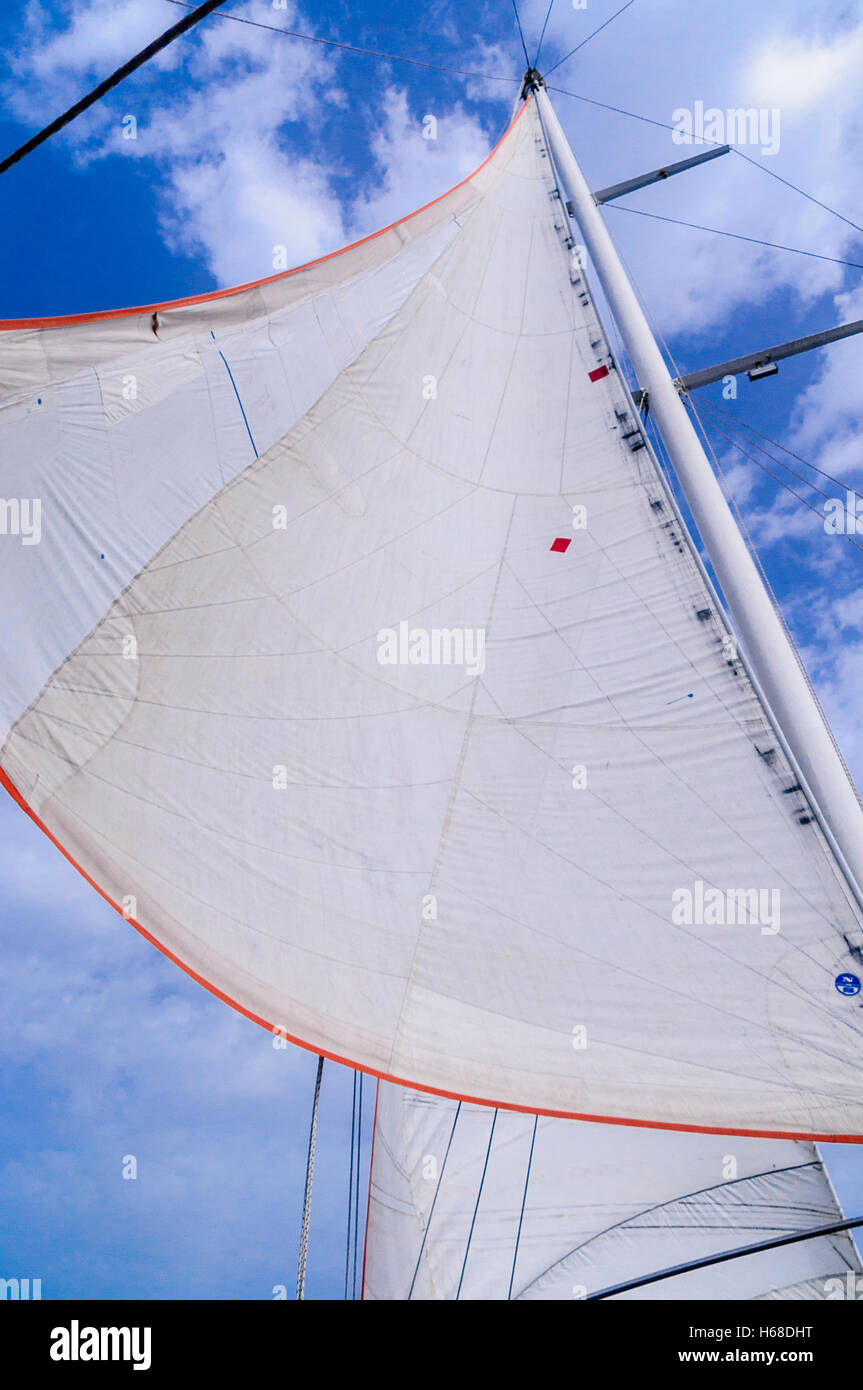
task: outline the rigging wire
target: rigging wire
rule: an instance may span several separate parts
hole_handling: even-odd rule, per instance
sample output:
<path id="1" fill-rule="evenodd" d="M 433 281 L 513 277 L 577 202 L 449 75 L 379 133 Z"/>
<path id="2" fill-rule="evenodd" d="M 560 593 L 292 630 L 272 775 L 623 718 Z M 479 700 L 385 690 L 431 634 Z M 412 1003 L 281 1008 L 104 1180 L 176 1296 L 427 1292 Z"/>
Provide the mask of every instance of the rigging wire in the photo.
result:
<path id="1" fill-rule="evenodd" d="M 817 516 L 823 523 L 824 519 L 823 511 L 816 507 L 793 488 L 783 479 L 775 474 L 758 459 L 717 426 L 711 422 L 709 427 L 739 453 L 752 462 Z M 845 531 L 838 533 L 857 548 L 863 550 L 863 546 Z M 827 500 L 831 500 L 827 494 L 813 484 L 809 484 L 806 479 L 801 479 L 806 485 L 811 487 Z M 795 472 L 792 476 L 801 477 Z"/>
<path id="2" fill-rule="evenodd" d="M 407 1301 L 410 1301 L 418 1275 L 435 1207 L 442 1183 L 447 1162 L 463 1102 L 459 1101 L 455 1112 L 449 1137 L 437 1181 L 422 1239 L 414 1272 L 407 1297 Z"/>
<path id="3" fill-rule="evenodd" d="M 758 168 L 802 196 L 809 201 L 838 218 L 859 232 L 863 232 L 863 227 L 856 223 L 834 208 L 815 197 L 783 177 L 775 171 L 733 145 L 732 150 L 742 159 Z"/>
<path id="4" fill-rule="evenodd" d="M 517 1260 L 527 1195 L 535 1144 L 538 1122 L 538 1115 L 535 1115 L 529 1155 L 516 1238 L 511 1275 L 509 1285 L 507 1300 L 511 1300 Z"/>
<path id="5" fill-rule="evenodd" d="M 863 269 L 863 264 L 814 252 L 740 234 L 722 229 L 718 229 L 625 206 L 610 202 L 608 206 L 614 210 L 673 224 L 762 246 L 792 253 L 853 268 Z"/>
<path id="6" fill-rule="evenodd" d="M 723 439 L 740 453 L 751 460 L 771 477 L 790 492 L 794 491 L 782 478 L 770 472 L 762 462 L 749 453 L 732 437 L 736 435 L 752 447 L 759 447 L 754 445 L 739 431 L 726 432 L 720 425 L 711 419 L 707 423 L 707 427 L 713 431 L 715 435 Z M 829 494 L 825 492 L 800 474 L 763 449 L 759 450 L 781 467 L 786 467 L 793 477 L 825 498 L 829 499 Z M 800 496 L 795 491 L 794 496 Z"/>
<path id="7" fill-rule="evenodd" d="M 721 437 L 739 453 L 752 462 L 816 514 L 823 523 L 823 512 L 802 497 L 782 478 L 776 475 L 761 462 L 740 445 L 731 435 L 735 435 L 751 447 L 757 450 L 812 490 L 828 501 L 835 501 L 829 494 L 794 469 L 783 460 L 750 439 L 741 430 L 729 425 L 725 427 L 731 433 L 727 433 L 712 418 L 707 423 L 717 436 Z M 848 492 L 853 491 L 844 483 L 788 450 L 789 455 L 803 463 L 837 486 Z M 709 402 L 702 400 L 700 406 L 722 422 L 726 415 L 733 420 L 737 418 L 729 413 L 722 411 Z M 780 449 L 785 447 L 757 431 L 753 430 L 762 439 Z M 846 532 L 839 532 L 857 548 L 863 550 L 863 546 Z"/>
<path id="8" fill-rule="evenodd" d="M 859 231 L 863 231 L 863 228 L 833 207 L 825 203 L 777 173 L 751 156 L 744 154 L 738 147 L 731 145 L 731 152 L 776 179 L 807 200 Z M 548 90 L 657 127 L 674 132 L 678 127 L 608 103 L 557 87 L 548 86 Z M 721 147 L 722 143 L 703 137 L 699 143 Z"/>
<path id="9" fill-rule="evenodd" d="M 350 1158 L 349 1175 L 349 1186 L 347 1216 L 347 1228 L 346 1241 L 344 1298 L 348 1301 L 353 1203 L 353 1186 L 355 1151 L 357 1078 L 357 1070 L 353 1071 L 353 1084 L 351 1122 Z"/>
<path id="10" fill-rule="evenodd" d="M 728 419 L 736 421 L 736 417 L 726 413 L 707 400 L 702 400 L 699 405 L 714 417 L 731 433 L 742 439 L 748 445 L 783 468 L 800 481 L 825 497 L 829 496 L 823 490 L 762 445 L 749 438 L 742 428 L 736 427 L 743 425 L 746 429 L 745 422 L 738 421 L 737 425 L 725 423 Z M 848 491 L 852 490 L 849 486 L 816 466 L 785 449 L 781 443 L 755 431 L 761 439 L 788 454 L 838 487 Z M 719 428 L 711 421 L 711 427 Z"/>
<path id="11" fill-rule="evenodd" d="M 254 20 L 228 12 L 217 13 L 217 18 L 234 21 L 243 24 L 305 41 L 387 61 L 398 62 L 446 73 L 484 80 L 508 82 L 521 82 L 520 78 L 495 74 L 477 73 L 384 52 L 286 29 Z M 192 8 L 185 0 L 166 0 L 166 2 L 185 8 Z"/>
<path id="12" fill-rule="evenodd" d="M 688 407 L 721 483 L 728 504 L 736 518 L 738 526 L 760 575 L 766 591 L 784 631 L 790 648 L 831 741 L 837 758 L 859 803 L 863 809 L 863 800 L 830 724 L 825 714 L 817 691 L 786 619 L 784 610 L 779 603 L 771 583 L 738 505 L 729 486 L 728 481 L 703 421 L 692 397 L 684 397 Z"/>
<path id="13" fill-rule="evenodd" d="M 671 131 L 677 130 L 676 126 L 616 106 L 547 84 L 547 90 L 552 91 L 624 116 Z M 705 138 L 702 143 L 719 146 L 720 142 L 710 140 Z"/>
<path id="14" fill-rule="evenodd" d="M 304 1197 L 298 1265 L 297 1290 L 296 1299 L 303 1302 L 305 1296 L 305 1285 L 309 1230 L 311 1194 L 314 1170 L 319 1102 L 324 1061 L 322 1054 L 318 1059 L 307 1159 Z"/>
<path id="15" fill-rule="evenodd" d="M 547 77 L 589 42 L 594 37 L 607 27 L 620 15 L 634 4 L 636 0 L 629 0 L 608 19 L 590 34 L 550 68 L 545 75 Z"/>
<path id="16" fill-rule="evenodd" d="M 530 62 L 529 58 L 517 5 L 517 0 L 512 0 L 512 5 L 525 59 L 526 68 L 530 69 Z"/>
<path id="17" fill-rule="evenodd" d="M 550 18 L 554 3 L 554 0 L 550 0 L 543 25 L 541 31 L 535 58 L 533 64 L 533 68 L 538 68 L 540 54 L 546 31 L 547 26 Z"/>
<path id="18" fill-rule="evenodd" d="M 474 1230 L 489 1160 L 498 1112 L 497 1107 L 493 1114 L 487 1149 L 469 1232 L 462 1266 L 456 1294 L 456 1301 L 459 1300 Z"/>
<path id="19" fill-rule="evenodd" d="M 352 1297 L 355 1301 L 357 1294 L 358 1225 L 359 1219 L 362 1136 L 363 1080 L 363 1073 L 359 1072 L 357 1135 L 356 1175 L 356 1189 L 354 1215 L 354 1241 L 353 1258 Z"/>
<path id="20" fill-rule="evenodd" d="M 760 432 L 752 425 L 736 416 L 732 412 L 725 410 L 713 403 L 702 399 L 701 406 L 707 408 L 724 419 L 730 419 L 740 426 L 754 434 L 760 439 L 780 449 L 799 462 L 810 468 L 838 486 L 844 488 L 848 491 L 852 490 L 847 483 L 842 482 L 779 442 Z"/>
<path id="21" fill-rule="evenodd" d="M 62 129 L 100 99 L 132 73 L 211 13 L 215 11 L 225 0 L 207 0 L 198 6 L 186 6 L 192 12 L 163 33 L 48 125 L 0 162 L 0 175 Z"/>

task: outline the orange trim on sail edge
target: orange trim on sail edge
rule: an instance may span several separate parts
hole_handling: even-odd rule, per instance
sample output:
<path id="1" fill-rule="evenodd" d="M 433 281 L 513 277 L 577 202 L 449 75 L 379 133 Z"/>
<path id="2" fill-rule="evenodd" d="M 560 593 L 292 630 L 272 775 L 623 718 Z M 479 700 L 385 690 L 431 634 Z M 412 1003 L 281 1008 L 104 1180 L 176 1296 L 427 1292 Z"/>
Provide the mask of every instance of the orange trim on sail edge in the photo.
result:
<path id="1" fill-rule="evenodd" d="M 440 195 L 388 225 L 355 241 L 311 261 L 253 282 L 160 303 L 54 317 L 0 320 L 0 331 L 5 331 L 61 327 L 172 310 L 234 296 L 294 275 L 335 258 L 374 240 L 431 208 L 474 179 L 491 160 L 518 122 L 532 97 L 528 97 L 500 138 L 480 165 L 463 179 Z"/>
<path id="2" fill-rule="evenodd" d="M 776 1131 L 655 1121 L 633 1118 L 531 1107 L 520 1104 L 458 1093 L 390 1074 L 327 1050 L 288 1033 L 279 1025 L 268 1022 L 235 1000 L 195 971 L 144 927 L 125 913 L 63 846 L 23 797 L 1 766 L 0 783 L 19 806 L 99 895 L 147 940 L 191 978 L 233 1009 L 272 1034 L 277 1031 L 288 1041 L 316 1055 L 392 1084 L 462 1102 L 531 1115 L 627 1127 L 752 1138 L 795 1140 L 822 1143 L 863 1144 L 863 1135 L 815 1133 L 800 1131 Z"/>

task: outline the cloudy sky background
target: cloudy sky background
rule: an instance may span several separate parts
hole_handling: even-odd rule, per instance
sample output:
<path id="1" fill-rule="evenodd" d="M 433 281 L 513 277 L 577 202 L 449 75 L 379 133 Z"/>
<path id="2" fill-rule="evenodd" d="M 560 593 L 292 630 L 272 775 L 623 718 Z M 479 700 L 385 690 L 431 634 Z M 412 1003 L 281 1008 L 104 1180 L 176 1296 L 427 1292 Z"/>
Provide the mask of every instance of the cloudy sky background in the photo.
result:
<path id="1" fill-rule="evenodd" d="M 229 0 L 226 10 L 251 20 L 506 80 L 458 76 L 287 38 L 216 16 L 205 21 L 59 136 L 0 179 L 0 317 L 58 314 L 170 299 L 272 274 L 274 245 L 285 246 L 289 265 L 323 254 L 432 198 L 478 165 L 509 120 L 524 63 L 509 2 L 417 5 L 380 0 L 325 0 L 278 9 L 268 0 Z M 272 1048 L 270 1038 L 194 985 L 101 902 L 10 801 L 0 805 L 3 994 L 0 1171 L 0 1276 L 42 1277 L 44 1297 L 268 1298 L 275 1284 L 293 1285 L 314 1058 Z M 780 152 L 743 151 L 863 227 L 860 168 L 863 151 L 863 10 L 839 0 L 640 0 L 549 78 L 551 85 L 670 124 L 676 108 L 756 106 L 781 111 Z M 609 208 L 607 219 L 658 328 L 684 371 L 863 316 L 862 270 L 694 231 Z M 863 671 L 863 554 L 720 439 L 719 459 L 857 780 L 863 784 L 863 728 L 858 716 Z M 182 15 L 170 0 L 65 0 L 51 5 L 8 0 L 0 17 L 0 152 L 9 151 Z M 701 394 L 863 494 L 863 338 L 785 364 L 778 379 L 741 387 L 737 402 L 724 402 L 718 385 Z M 863 233 L 742 159 L 731 156 L 627 199 L 626 206 L 863 264 Z M 308 1296 L 341 1296 L 352 1076 L 330 1065 L 325 1072 Z M 560 94 L 552 99 L 595 188 L 695 152 L 675 145 L 670 131 Z M 554 0 L 540 67 L 549 67 L 619 8 L 619 0 Z M 863 1214 L 863 1153 L 831 1150 L 831 1171 L 850 1214 Z M 532 58 L 548 0 L 521 0 L 520 11 Z M 139 1160 L 135 1183 L 120 1176 L 127 1153 Z M 438 120 L 438 140 L 423 139 L 423 117 Z M 843 491 L 794 463 L 832 497 Z M 124 117 L 137 121 L 137 140 L 123 139 Z M 788 478 L 818 508 L 823 498 Z"/>

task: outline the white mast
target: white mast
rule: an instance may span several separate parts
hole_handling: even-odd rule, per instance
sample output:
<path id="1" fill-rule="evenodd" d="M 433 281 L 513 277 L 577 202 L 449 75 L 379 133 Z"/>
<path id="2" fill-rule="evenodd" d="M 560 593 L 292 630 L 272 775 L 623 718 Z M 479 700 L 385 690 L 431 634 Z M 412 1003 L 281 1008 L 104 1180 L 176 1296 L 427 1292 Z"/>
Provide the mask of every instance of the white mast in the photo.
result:
<path id="1" fill-rule="evenodd" d="M 544 86 L 534 77 L 533 88 L 555 165 L 641 386 L 648 393 L 649 404 L 696 524 L 707 549 L 754 674 L 778 726 L 784 734 L 818 810 L 837 845 L 858 896 L 863 879 L 863 812 L 833 740 L 755 563 L 733 517 L 592 194 L 560 124 Z"/>

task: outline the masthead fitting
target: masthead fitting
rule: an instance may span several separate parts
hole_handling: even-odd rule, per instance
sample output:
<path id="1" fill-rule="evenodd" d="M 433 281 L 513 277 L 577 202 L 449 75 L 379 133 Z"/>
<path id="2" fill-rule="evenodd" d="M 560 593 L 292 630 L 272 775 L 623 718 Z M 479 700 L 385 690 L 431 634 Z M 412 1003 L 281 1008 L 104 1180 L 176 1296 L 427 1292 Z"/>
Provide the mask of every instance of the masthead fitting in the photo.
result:
<path id="1" fill-rule="evenodd" d="M 545 86 L 544 80 L 539 70 L 534 67 L 529 67 L 524 75 L 520 96 L 521 100 L 526 100 L 529 95 L 540 88 Z"/>

